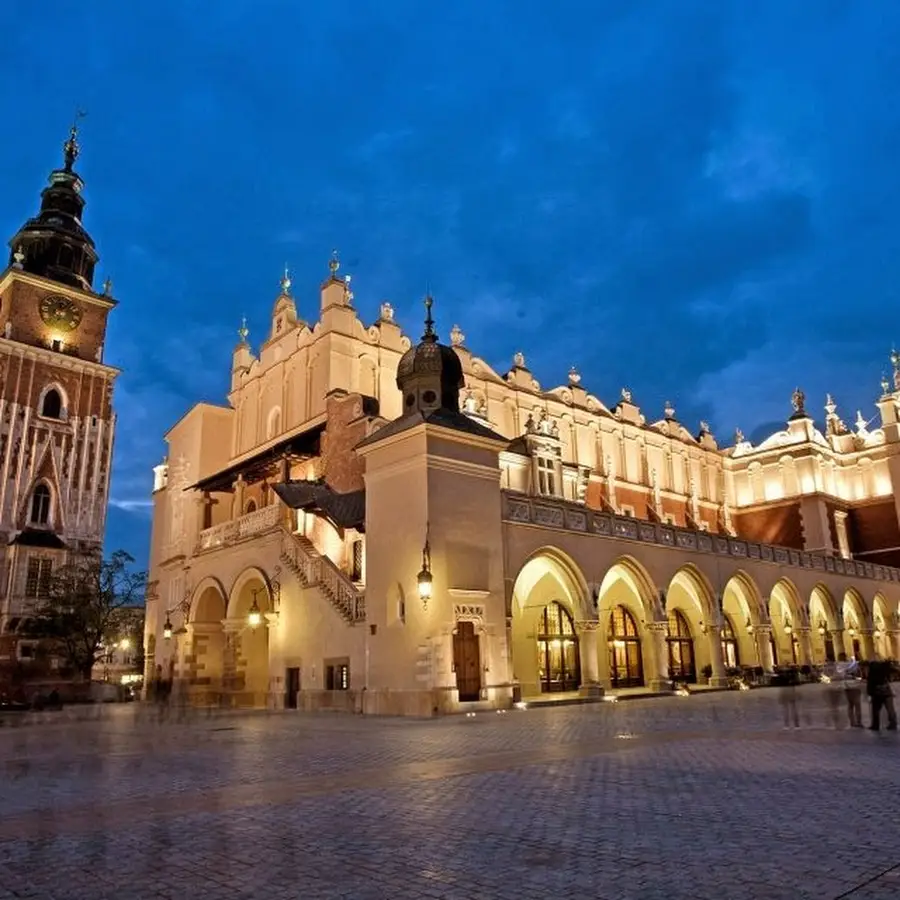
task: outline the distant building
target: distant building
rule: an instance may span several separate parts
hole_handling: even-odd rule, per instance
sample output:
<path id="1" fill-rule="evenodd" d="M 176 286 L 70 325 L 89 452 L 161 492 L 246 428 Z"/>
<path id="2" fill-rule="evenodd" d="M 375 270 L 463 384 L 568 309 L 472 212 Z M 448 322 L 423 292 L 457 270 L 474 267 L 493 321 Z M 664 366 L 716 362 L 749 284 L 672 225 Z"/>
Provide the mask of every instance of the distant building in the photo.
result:
<path id="1" fill-rule="evenodd" d="M 112 406 L 113 386 L 118 370 L 102 362 L 108 312 L 116 306 L 108 280 L 100 293 L 92 288 L 98 256 L 93 241 L 83 226 L 83 182 L 74 169 L 79 150 L 75 125 L 64 147 L 63 167 L 52 171 L 37 214 L 26 222 L 11 239 L 8 267 L 0 274 L 0 659 L 29 658 L 32 644 L 19 639 L 54 570 L 72 554 L 102 547 L 116 418 Z"/>
<path id="2" fill-rule="evenodd" d="M 120 625 L 119 632 L 111 636 L 102 649 L 103 653 L 94 666 L 92 674 L 92 681 L 103 682 L 114 685 L 140 685 L 143 681 L 143 657 L 142 634 L 145 611 L 144 607 L 126 608 L 120 611 Z"/>
<path id="3" fill-rule="evenodd" d="M 146 646 L 147 673 L 180 681 L 195 701 L 254 706 L 345 706 L 375 713 L 426 714 L 551 694 L 644 686 L 661 690 L 677 680 L 724 683 L 729 672 L 815 664 L 841 655 L 898 656 L 900 429 L 900 356 L 894 358 L 895 382 L 882 385 L 878 423 L 845 427 L 829 397 L 823 433 L 797 389 L 785 428 L 756 447 L 737 434 L 735 446 L 722 449 L 706 424 L 688 430 L 669 403 L 659 418 L 648 417 L 627 388 L 612 406 L 591 394 L 574 369 L 560 386 L 543 389 L 517 352 L 508 372 L 496 371 L 470 350 L 456 325 L 446 346 L 438 343 L 429 309 L 424 336 L 416 343 L 403 334 L 387 302 L 371 326 L 361 320 L 335 258 L 314 313 L 297 304 L 286 275 L 273 307 L 270 330 L 255 353 L 242 326 L 234 353 L 228 405 L 198 404 L 169 430 L 167 460 L 156 468 Z"/>

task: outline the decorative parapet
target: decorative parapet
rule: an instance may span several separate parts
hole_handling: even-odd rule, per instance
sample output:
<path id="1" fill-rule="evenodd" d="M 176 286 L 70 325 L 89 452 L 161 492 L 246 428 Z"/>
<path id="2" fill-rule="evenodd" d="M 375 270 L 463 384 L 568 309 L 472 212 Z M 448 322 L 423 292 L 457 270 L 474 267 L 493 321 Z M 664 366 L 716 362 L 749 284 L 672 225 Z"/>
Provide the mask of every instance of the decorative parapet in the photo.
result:
<path id="1" fill-rule="evenodd" d="M 246 514 L 234 520 L 211 527 L 200 532 L 198 544 L 198 550 L 203 551 L 215 549 L 236 543 L 277 528 L 280 524 L 281 507 L 277 505 L 270 505 Z"/>
<path id="2" fill-rule="evenodd" d="M 732 537 L 650 522 L 588 509 L 582 506 L 541 498 L 535 498 L 503 491 L 503 519 L 508 522 L 592 534 L 597 536 L 666 546 L 692 552 L 707 553 L 761 561 L 779 565 L 900 583 L 900 571 L 896 568 L 754 542 Z"/>

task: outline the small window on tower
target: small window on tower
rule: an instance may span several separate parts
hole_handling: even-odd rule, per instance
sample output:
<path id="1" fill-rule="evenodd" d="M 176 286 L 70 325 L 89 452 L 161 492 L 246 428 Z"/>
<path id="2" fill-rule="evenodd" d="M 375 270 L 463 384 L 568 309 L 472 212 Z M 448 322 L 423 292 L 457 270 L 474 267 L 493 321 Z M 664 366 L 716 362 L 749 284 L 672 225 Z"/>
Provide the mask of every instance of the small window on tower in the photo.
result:
<path id="1" fill-rule="evenodd" d="M 45 417 L 57 419 L 61 418 L 62 408 L 62 402 L 60 394 L 56 389 L 50 389 L 44 396 L 41 408 L 41 415 Z"/>
<path id="2" fill-rule="evenodd" d="M 44 484 L 40 484 L 35 487 L 32 496 L 30 514 L 30 523 L 36 525 L 44 525 L 48 524 L 50 514 L 51 496 L 49 488 Z"/>

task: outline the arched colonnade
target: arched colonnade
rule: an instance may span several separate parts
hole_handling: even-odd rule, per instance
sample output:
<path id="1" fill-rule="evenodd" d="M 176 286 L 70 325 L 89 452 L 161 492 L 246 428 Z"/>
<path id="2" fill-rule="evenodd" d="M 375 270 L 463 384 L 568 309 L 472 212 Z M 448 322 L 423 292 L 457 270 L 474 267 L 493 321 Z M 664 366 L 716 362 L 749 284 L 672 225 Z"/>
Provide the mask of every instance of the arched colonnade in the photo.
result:
<path id="1" fill-rule="evenodd" d="M 790 578 L 782 577 L 764 595 L 752 577 L 743 569 L 734 569 L 717 589 L 695 565 L 681 565 L 662 586 L 656 584 L 637 559 L 622 555 L 606 571 L 600 583 L 589 584 L 579 566 L 561 550 L 547 546 L 530 556 L 518 572 L 512 588 L 510 627 L 513 675 L 525 697 L 579 690 L 589 692 L 595 686 L 612 689 L 639 687 L 663 690 L 678 682 L 724 685 L 731 675 L 751 672 L 762 677 L 779 667 L 820 665 L 843 658 L 896 658 L 900 653 L 900 613 L 878 592 L 867 601 L 861 590 L 853 586 L 839 595 L 821 582 L 805 597 Z"/>
<path id="2" fill-rule="evenodd" d="M 216 577 L 205 577 L 192 591 L 185 623 L 174 635 L 170 656 L 172 670 L 169 675 L 184 685 L 195 702 L 246 707 L 265 706 L 270 690 L 268 615 L 273 612 L 273 593 L 270 578 L 258 567 L 249 567 L 241 572 L 228 590 Z"/>

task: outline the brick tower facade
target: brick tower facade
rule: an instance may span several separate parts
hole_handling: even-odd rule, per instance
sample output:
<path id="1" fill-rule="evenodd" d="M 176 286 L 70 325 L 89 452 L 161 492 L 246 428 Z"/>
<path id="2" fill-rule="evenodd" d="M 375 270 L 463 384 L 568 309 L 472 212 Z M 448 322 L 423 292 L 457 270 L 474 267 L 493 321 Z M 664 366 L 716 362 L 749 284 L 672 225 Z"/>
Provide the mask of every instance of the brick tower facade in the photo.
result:
<path id="1" fill-rule="evenodd" d="M 0 275 L 0 632 L 9 644 L 27 625 L 28 614 L 45 589 L 49 575 L 72 554 L 102 547 L 116 417 L 112 405 L 113 386 L 118 370 L 102 363 L 108 312 L 116 305 L 109 280 L 98 294 L 93 287 L 94 271 L 98 258 L 93 241 L 82 225 L 84 183 L 74 169 L 79 150 L 75 125 L 64 145 L 64 166 L 51 172 L 37 215 L 27 221 L 9 242 L 10 254 L 7 268 Z"/>

